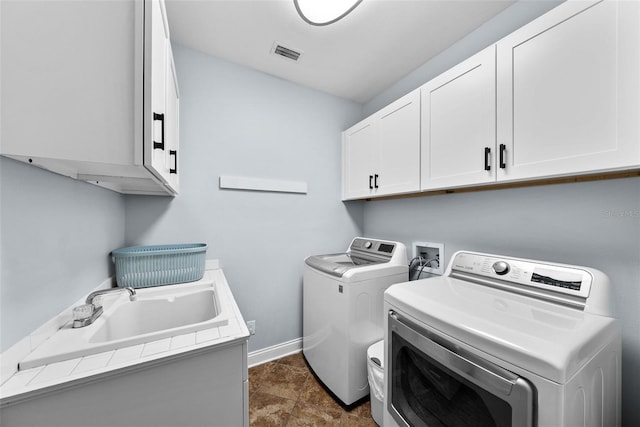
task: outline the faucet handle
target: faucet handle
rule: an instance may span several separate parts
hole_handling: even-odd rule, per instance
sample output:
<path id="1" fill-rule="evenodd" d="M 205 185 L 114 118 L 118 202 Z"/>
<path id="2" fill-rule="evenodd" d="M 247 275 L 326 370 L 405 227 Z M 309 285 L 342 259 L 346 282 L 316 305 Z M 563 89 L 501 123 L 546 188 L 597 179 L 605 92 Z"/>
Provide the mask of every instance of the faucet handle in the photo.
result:
<path id="1" fill-rule="evenodd" d="M 102 306 L 97 307 L 90 303 L 74 307 L 72 311 L 73 319 L 73 323 L 72 327 L 77 328 L 87 326 L 91 324 L 102 314 L 103 310 Z"/>
<path id="2" fill-rule="evenodd" d="M 95 310 L 103 306 L 103 295 L 97 295 L 93 298 L 92 303 L 92 304 Z"/>
<path id="3" fill-rule="evenodd" d="M 73 316 L 73 320 L 84 320 L 90 318 L 93 314 L 94 310 L 94 306 L 91 304 L 84 304 L 73 308 L 72 312 Z"/>

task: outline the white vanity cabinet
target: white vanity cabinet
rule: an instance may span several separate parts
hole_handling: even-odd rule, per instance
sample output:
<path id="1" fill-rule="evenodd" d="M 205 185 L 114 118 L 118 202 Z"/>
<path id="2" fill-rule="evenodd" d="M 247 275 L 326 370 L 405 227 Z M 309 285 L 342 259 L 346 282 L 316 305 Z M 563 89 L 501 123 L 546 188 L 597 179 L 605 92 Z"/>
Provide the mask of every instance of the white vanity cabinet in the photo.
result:
<path id="1" fill-rule="evenodd" d="M 162 0 L 94 1 L 13 1 L 0 3 L 2 62 L 2 117 L 0 154 L 44 168 L 51 171 L 99 185 L 122 193 L 172 195 L 177 193 L 178 129 L 179 106 L 177 85 L 170 46 L 167 17 Z"/>
<path id="2" fill-rule="evenodd" d="M 343 200 L 377 197 L 387 195 L 419 191 L 420 176 L 420 91 L 415 90 L 343 132 Z"/>
<path id="3" fill-rule="evenodd" d="M 511 181 L 625 169 L 640 166 L 640 3 L 635 1 L 611 1 L 591 2 L 570 0 L 501 40 L 497 45 L 497 139 L 504 166 L 498 168 L 497 181 Z"/>
<path id="4" fill-rule="evenodd" d="M 495 181 L 496 173 L 496 119 L 495 46 L 491 46 L 440 75 L 421 87 L 421 190 L 430 190 L 488 183 Z"/>

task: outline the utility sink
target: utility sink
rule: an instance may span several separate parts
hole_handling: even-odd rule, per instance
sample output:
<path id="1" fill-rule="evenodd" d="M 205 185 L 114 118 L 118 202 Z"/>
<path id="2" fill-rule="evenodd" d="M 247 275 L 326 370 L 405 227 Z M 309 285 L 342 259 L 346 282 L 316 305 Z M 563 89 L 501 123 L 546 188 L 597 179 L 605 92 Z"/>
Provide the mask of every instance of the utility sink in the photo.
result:
<path id="1" fill-rule="evenodd" d="M 151 299 L 147 300 L 141 299 L 121 304 L 114 310 L 101 316 L 103 320 L 88 341 L 92 343 L 98 343 L 116 340 L 167 330 L 208 321 L 217 317 L 219 313 L 213 289 L 189 294 L 159 299 Z"/>
<path id="2" fill-rule="evenodd" d="M 200 282 L 189 284 L 173 285 L 135 290 L 137 299 L 131 302 L 125 293 L 117 293 L 103 297 L 103 314 L 88 326 L 73 329 L 71 320 L 26 357 L 20 364 L 20 369 L 27 369 L 48 364 L 146 343 L 228 325 L 230 312 L 221 305 L 215 282 Z"/>

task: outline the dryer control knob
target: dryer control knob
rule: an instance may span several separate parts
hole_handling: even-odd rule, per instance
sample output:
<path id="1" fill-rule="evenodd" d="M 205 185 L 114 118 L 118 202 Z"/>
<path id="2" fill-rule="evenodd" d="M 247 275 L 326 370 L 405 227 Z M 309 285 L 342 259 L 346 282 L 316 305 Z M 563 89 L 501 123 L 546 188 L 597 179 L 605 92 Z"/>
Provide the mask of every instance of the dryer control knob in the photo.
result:
<path id="1" fill-rule="evenodd" d="M 497 275 L 504 275 L 508 273 L 510 269 L 509 264 L 503 261 L 498 261 L 493 264 L 493 269 Z"/>
<path id="2" fill-rule="evenodd" d="M 372 247 L 372 242 L 368 241 L 367 240 L 364 244 L 364 246 L 367 250 L 368 249 Z"/>

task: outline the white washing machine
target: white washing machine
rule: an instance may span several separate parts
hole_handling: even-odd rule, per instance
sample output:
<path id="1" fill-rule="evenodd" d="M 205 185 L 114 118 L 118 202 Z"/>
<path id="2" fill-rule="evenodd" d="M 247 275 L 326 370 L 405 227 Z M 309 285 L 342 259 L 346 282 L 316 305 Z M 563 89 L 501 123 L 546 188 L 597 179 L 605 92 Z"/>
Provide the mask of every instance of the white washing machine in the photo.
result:
<path id="1" fill-rule="evenodd" d="M 343 403 L 348 405 L 367 395 L 369 391 L 367 372 L 367 347 L 384 337 L 383 293 L 391 284 L 408 281 L 408 270 L 406 248 L 402 243 L 357 237 L 353 239 L 346 253 L 311 256 L 306 258 L 303 281 L 303 351 L 305 358 L 317 376 Z"/>
<path id="2" fill-rule="evenodd" d="M 444 276 L 395 285 L 385 292 L 385 426 L 508 426 L 527 427 L 620 426 L 621 342 L 619 327 L 612 314 L 608 278 L 601 272 L 588 268 L 469 252 L 457 252 L 453 257 Z"/>

